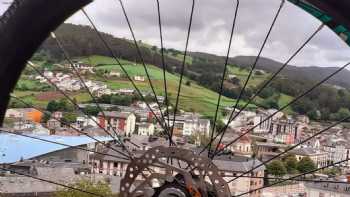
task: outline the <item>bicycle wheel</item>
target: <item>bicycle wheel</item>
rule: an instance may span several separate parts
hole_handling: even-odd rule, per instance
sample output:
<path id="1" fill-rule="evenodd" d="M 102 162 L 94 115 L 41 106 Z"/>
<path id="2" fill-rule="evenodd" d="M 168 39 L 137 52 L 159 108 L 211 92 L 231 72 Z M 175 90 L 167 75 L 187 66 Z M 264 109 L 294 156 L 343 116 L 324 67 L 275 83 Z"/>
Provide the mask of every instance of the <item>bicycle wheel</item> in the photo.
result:
<path id="1" fill-rule="evenodd" d="M 279 179 L 271 184 L 263 184 L 264 166 L 278 159 L 349 119 L 350 115 L 344 110 L 336 116 L 331 124 L 311 135 L 302 138 L 299 133 L 291 131 L 282 137 L 293 137 L 291 141 L 283 140 L 290 146 L 262 162 L 255 158 L 251 146 L 241 149 L 241 140 L 250 141 L 247 135 L 254 132 L 278 114 L 306 97 L 311 101 L 310 94 L 348 66 L 347 64 L 319 77 L 313 85 L 298 92 L 287 102 L 260 120 L 252 126 L 247 124 L 243 130 L 235 134 L 226 143 L 224 138 L 232 122 L 248 109 L 252 103 L 259 105 L 254 99 L 264 99 L 261 95 L 276 80 L 283 81 L 283 77 L 277 77 L 317 34 L 326 26 L 333 31 L 349 45 L 350 16 L 347 11 L 350 6 L 350 2 L 344 0 L 335 2 L 314 0 L 300 1 L 295 0 L 281 1 L 255 58 L 253 58 L 243 80 L 229 72 L 235 68 L 231 66 L 230 52 L 240 8 L 240 0 L 234 1 L 232 22 L 226 57 L 213 57 L 203 61 L 203 54 L 191 53 L 188 48 L 197 4 L 202 3 L 193 0 L 190 7 L 184 51 L 165 49 L 163 43 L 163 32 L 160 1 L 156 0 L 152 6 L 156 7 L 160 41 L 160 49 L 148 46 L 138 41 L 122 0 L 117 1 L 122 10 L 122 14 L 131 33 L 131 40 L 115 40 L 111 36 L 99 31 L 93 19 L 83 7 L 94 1 L 86 0 L 48 2 L 43 0 L 28 1 L 22 0 L 15 0 L 0 20 L 0 59 L 1 65 L 0 76 L 3 80 L 0 86 L 0 107 L 1 121 L 5 120 L 5 113 L 11 100 L 23 107 L 32 109 L 12 109 L 6 117 L 25 116 L 26 121 L 40 122 L 43 116 L 51 119 L 43 126 L 48 127 L 50 134 L 57 134 L 58 127 L 63 126 L 71 131 L 61 133 L 85 136 L 85 143 L 80 142 L 81 138 L 74 138 L 73 142 L 63 143 L 53 138 L 27 134 L 24 130 L 29 129 L 27 122 L 2 129 L 3 139 L 9 139 L 5 135 L 18 136 L 61 146 L 88 153 L 88 173 L 122 177 L 119 190 L 120 196 L 260 196 L 263 189 L 288 181 L 319 182 L 319 180 L 301 179 L 306 175 L 347 162 L 349 157 L 336 160 L 330 164 L 326 162 L 285 179 Z M 286 3 L 294 4 L 321 21 L 322 25 L 314 31 L 292 55 L 273 72 L 265 76 L 265 80 L 254 87 L 250 96 L 247 92 L 249 82 L 258 75 L 264 75 L 264 71 L 257 72 L 258 62 L 281 12 Z M 71 48 L 67 51 L 67 45 L 54 32 L 58 28 L 59 33 L 67 32 L 69 28 L 84 30 L 87 38 L 94 34 L 100 41 L 98 54 L 80 53 Z M 64 188 L 93 196 L 104 196 L 93 191 L 32 174 L 13 169 L 15 165 L 3 163 L 0 170 L 9 172 Z M 196 112 L 197 102 L 207 98 L 213 107 L 211 121 L 180 111 L 184 109 Z M 90 23 L 90 28 L 71 25 L 59 26 L 68 18 L 80 10 Z M 222 64 L 220 76 L 207 74 L 213 78 L 203 80 L 200 85 L 196 80 L 201 78 L 209 60 L 214 64 Z M 199 134 L 192 140 L 201 143 L 199 148 L 183 142 L 174 136 L 191 136 L 193 128 L 185 127 L 185 121 L 196 122 L 191 124 Z M 31 59 L 38 50 L 52 55 L 51 66 L 39 65 Z M 222 102 L 229 102 L 232 106 L 225 124 L 218 126 L 218 120 L 223 112 Z M 200 89 L 201 85 L 211 88 L 219 96 L 212 98 L 212 92 L 196 97 L 192 96 Z M 21 83 L 20 76 L 26 67 L 32 70 L 30 75 L 24 74 L 34 87 L 29 88 Z M 138 109 L 130 112 L 130 106 L 114 106 L 112 102 L 131 105 L 133 101 L 142 101 Z M 236 157 L 232 153 L 235 144 L 243 152 L 253 158 Z M 47 107 L 34 105 L 28 98 L 34 97 L 39 100 L 46 100 Z M 240 87 L 235 94 L 227 87 L 228 82 Z M 101 55 L 93 60 L 89 58 L 82 58 L 76 54 Z M 317 116 L 317 110 L 305 107 L 305 113 Z M 248 187 L 236 185 L 245 178 L 249 178 Z M 137 121 L 138 135 L 146 135 L 148 140 L 133 135 Z M 191 61 L 199 61 L 197 69 L 189 70 Z M 98 146 L 93 149 L 82 145 L 94 141 Z M 33 155 L 19 160 L 35 158 L 46 158 L 41 155 Z M 16 96 L 16 90 L 25 91 L 24 97 Z M 81 99 L 77 95 L 81 90 L 88 99 Z M 109 89 L 106 85 L 120 87 L 118 91 Z M 186 103 L 182 105 L 180 97 L 189 97 Z M 239 171 L 232 165 L 242 165 L 244 169 Z M 116 51 L 119 45 L 125 47 L 125 51 Z M 160 138 L 153 138 L 155 127 Z M 111 95 L 107 104 L 104 95 Z M 108 62 L 100 56 L 109 56 Z M 97 131 L 106 138 L 97 137 Z M 94 128 L 87 132 L 87 125 Z M 152 144 L 149 149 L 143 144 Z M 64 97 L 65 101 L 54 101 Z M 16 131 L 16 127 L 21 127 L 22 131 Z M 85 116 L 76 117 L 79 112 Z M 340 105 L 335 109 L 347 107 Z M 180 94 L 185 91 L 189 91 L 184 95 Z M 79 46 L 81 41 L 74 43 Z M 52 61 L 57 61 L 54 67 Z M 39 80 L 40 84 L 32 82 Z M 70 82 L 63 82 L 67 78 Z M 42 92 L 38 96 L 35 92 Z"/>

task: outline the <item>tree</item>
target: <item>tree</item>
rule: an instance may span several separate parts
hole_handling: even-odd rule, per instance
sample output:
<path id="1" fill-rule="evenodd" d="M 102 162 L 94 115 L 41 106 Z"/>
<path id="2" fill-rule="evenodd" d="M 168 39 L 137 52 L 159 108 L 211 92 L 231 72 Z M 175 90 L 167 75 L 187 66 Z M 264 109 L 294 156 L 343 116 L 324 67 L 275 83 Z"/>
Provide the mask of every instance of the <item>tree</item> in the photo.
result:
<path id="1" fill-rule="evenodd" d="M 87 106 L 84 110 L 84 112 L 88 115 L 93 116 L 97 116 L 99 112 L 99 108 L 96 106 Z"/>
<path id="2" fill-rule="evenodd" d="M 287 156 L 284 160 L 284 164 L 288 173 L 291 174 L 293 174 L 297 172 L 297 168 L 298 162 L 295 156 L 296 155 L 291 155 Z"/>
<path id="3" fill-rule="evenodd" d="M 158 47 L 157 49 L 157 46 L 153 46 L 152 45 L 151 50 L 156 51 L 157 51 Z"/>
<path id="4" fill-rule="evenodd" d="M 217 132 L 221 132 L 223 128 L 224 128 L 226 124 L 221 120 L 217 120 L 215 126 L 215 128 Z"/>
<path id="5" fill-rule="evenodd" d="M 307 113 L 316 109 L 315 102 L 314 102 L 307 98 L 304 97 L 302 98 L 296 102 L 291 105 L 293 109 L 294 110 L 299 113 L 303 114 L 307 114 Z"/>
<path id="6" fill-rule="evenodd" d="M 338 112 L 330 115 L 330 119 L 335 120 L 341 120 L 350 116 L 350 112 L 349 109 L 345 108 L 341 108 L 337 111 Z"/>
<path id="7" fill-rule="evenodd" d="M 336 176 L 341 174 L 341 169 L 338 167 L 334 167 L 332 168 L 328 168 L 323 170 L 323 173 L 330 176 Z"/>
<path id="8" fill-rule="evenodd" d="M 274 95 L 275 91 L 272 87 L 267 87 L 263 89 L 259 95 L 260 97 L 265 99 Z"/>
<path id="9" fill-rule="evenodd" d="M 111 104 L 117 105 L 130 106 L 128 105 L 132 104 L 132 97 L 130 96 L 114 95 L 111 98 Z"/>
<path id="10" fill-rule="evenodd" d="M 85 191 L 102 196 L 106 197 L 110 197 L 112 196 L 112 192 L 108 184 L 100 181 L 95 183 L 92 182 L 87 180 L 82 180 L 70 185 L 68 186 Z M 55 193 L 55 197 L 94 197 L 94 195 L 81 192 L 81 191 L 74 190 L 69 188 L 63 188 L 59 190 Z"/>
<path id="11" fill-rule="evenodd" d="M 261 103 L 262 106 L 266 108 L 270 108 L 279 109 L 279 107 L 277 99 L 274 97 L 270 97 L 266 99 Z"/>
<path id="12" fill-rule="evenodd" d="M 279 160 L 274 160 L 276 161 L 273 161 L 269 164 L 267 166 L 267 170 L 268 174 L 271 174 L 275 176 L 280 177 L 284 176 L 287 172 L 287 171 L 283 163 Z"/>
<path id="13" fill-rule="evenodd" d="M 59 103 L 55 100 L 51 100 L 53 101 L 50 101 L 47 105 L 46 109 L 51 112 L 54 112 L 59 110 Z"/>
<path id="14" fill-rule="evenodd" d="M 46 123 L 51 117 L 51 114 L 49 113 L 44 113 L 44 115 L 41 121 L 42 123 Z"/>
<path id="15" fill-rule="evenodd" d="M 47 105 L 46 109 L 51 112 L 60 111 L 73 111 L 73 106 L 69 104 L 68 103 L 66 99 L 62 99 L 58 101 L 54 100 L 50 101 Z"/>
<path id="16" fill-rule="evenodd" d="M 321 117 L 321 115 L 318 110 L 313 110 L 309 112 L 308 111 L 307 115 L 310 119 L 315 120 L 319 120 Z"/>
<path id="17" fill-rule="evenodd" d="M 64 113 L 62 118 L 62 122 L 66 123 L 70 124 L 68 123 L 72 123 L 76 122 L 77 116 L 77 114 L 75 113 L 69 112 L 65 112 L 67 113 Z"/>
<path id="18" fill-rule="evenodd" d="M 110 104 L 111 102 L 111 95 L 103 95 L 97 99 L 98 104 L 99 103 Z"/>
<path id="19" fill-rule="evenodd" d="M 316 166 L 312 160 L 308 157 L 304 157 L 298 162 L 297 166 L 297 170 L 301 173 L 303 173 L 311 171 L 317 168 L 316 167 Z"/>

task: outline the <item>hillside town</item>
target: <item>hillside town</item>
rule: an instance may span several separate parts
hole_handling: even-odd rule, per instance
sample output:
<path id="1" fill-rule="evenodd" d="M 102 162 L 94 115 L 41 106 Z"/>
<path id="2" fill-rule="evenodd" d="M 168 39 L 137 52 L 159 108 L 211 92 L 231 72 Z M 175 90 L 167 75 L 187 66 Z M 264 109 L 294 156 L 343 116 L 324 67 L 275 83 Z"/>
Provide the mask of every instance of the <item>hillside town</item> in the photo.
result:
<path id="1" fill-rule="evenodd" d="M 147 104 L 141 101 L 136 101 L 128 106 L 98 103 L 89 103 L 79 104 L 79 113 L 69 119 L 65 110 L 48 112 L 33 108 L 9 108 L 6 113 L 6 121 L 9 125 L 3 129 L 16 133 L 28 135 L 57 138 L 64 142 L 72 138 L 91 136 L 99 137 L 116 149 L 122 152 L 124 148 L 116 144 L 114 139 L 107 135 L 115 132 L 125 143 L 130 151 L 137 154 L 150 148 L 162 145 L 168 146 L 167 139 L 163 136 L 164 128 L 157 121 L 166 111 L 165 106 L 159 107 L 155 102 Z M 229 183 L 229 188 L 233 195 L 241 194 L 264 186 L 269 178 L 279 177 L 273 171 L 269 171 L 269 165 L 259 165 L 327 127 L 324 123 L 311 122 L 307 116 L 303 115 L 291 116 L 273 109 L 259 109 L 255 111 L 243 111 L 232 121 L 228 121 L 231 114 L 236 115 L 240 110 L 226 107 L 221 121 L 229 126 L 221 142 L 217 146 L 224 154 L 217 156 L 213 161 L 227 180 L 234 178 L 253 168 L 253 177 L 241 177 Z M 39 144 L 41 151 L 31 154 L 19 152 L 13 153 L 8 152 L 15 144 L 6 144 L 7 148 L 0 149 L 1 158 L 1 165 L 14 170 L 18 170 L 40 177 L 48 177 L 52 180 L 68 183 L 80 178 L 93 177 L 97 180 L 107 180 L 113 187 L 113 192 L 118 193 L 118 186 L 128 164 L 128 160 L 94 154 L 65 147 L 58 147 L 52 150 L 45 148 L 45 144 Z M 343 126 L 336 126 L 288 152 L 295 158 L 297 163 L 301 163 L 307 159 L 317 168 L 324 167 L 332 163 L 336 163 L 349 158 L 350 146 L 348 142 L 350 138 L 349 129 Z M 181 111 L 175 118 L 174 124 L 172 115 L 164 117 L 166 124 L 169 117 L 169 126 L 173 128 L 175 141 L 177 145 L 198 153 L 208 142 L 213 126 L 211 121 L 197 113 Z M 323 186 L 318 183 L 292 182 L 284 186 L 279 186 L 257 191 L 249 196 L 273 196 L 280 191 L 279 196 L 308 196 L 312 193 L 319 197 L 327 193 L 331 195 L 346 194 L 350 195 L 350 190 L 342 186 Z M 9 172 L 2 172 L 0 191 L 11 196 L 30 195 L 34 193 L 48 194 L 55 192 L 56 188 L 39 181 L 29 181 L 28 178 L 14 175 Z M 342 181 L 346 184 L 350 178 L 350 162 L 343 162 L 330 170 L 315 173 L 313 179 L 322 180 Z M 116 154 L 112 150 L 85 139 L 74 145 L 109 154 Z M 47 72 L 45 75 L 51 80 L 57 80 L 67 84 L 66 80 L 75 81 L 69 76 Z M 106 89 L 91 81 L 89 88 L 101 93 L 106 93 Z M 110 94 L 125 95 L 134 95 L 135 91 L 125 91 L 121 90 Z M 20 195 L 14 188 L 20 183 L 26 183 Z M 94 109 L 98 112 L 93 115 L 86 113 L 87 109 Z M 281 176 L 285 177 L 293 176 L 292 172 L 288 171 Z M 240 139 L 231 145 L 232 139 Z M 11 159 L 7 159 L 9 153 L 13 155 Z M 159 100 L 164 102 L 164 98 L 159 96 Z M 247 135 L 240 136 L 250 130 Z"/>
<path id="2" fill-rule="evenodd" d="M 126 147 L 131 153 L 136 155 L 158 146 L 168 146 L 168 136 L 164 135 L 167 127 L 173 130 L 174 140 L 178 147 L 190 150 L 197 154 L 209 154 L 201 151 L 209 142 L 213 126 L 212 120 L 198 113 L 181 110 L 175 115 L 166 113 L 173 107 L 166 108 L 164 95 L 154 98 L 150 92 L 142 92 L 142 97 L 147 98 L 146 103 L 138 96 L 138 92 L 131 88 L 109 89 L 104 82 L 91 80 L 82 81 L 73 75 L 59 71 L 44 70 L 43 74 L 29 77 L 43 84 L 55 83 L 60 90 L 73 93 L 82 91 L 87 87 L 98 103 L 92 101 L 71 105 L 65 100 L 53 100 L 47 104 L 46 109 L 23 107 L 10 108 L 6 111 L 4 128 L 2 128 L 3 146 L 0 150 L 0 165 L 17 172 L 20 171 L 27 174 L 69 184 L 79 179 L 93 179 L 108 182 L 115 194 L 119 193 L 120 182 L 126 171 L 129 161 L 116 154 L 115 149 L 123 153 Z M 344 124 L 327 128 L 330 124 L 312 121 L 305 115 L 292 115 L 273 109 L 241 110 L 226 106 L 222 111 L 222 115 L 216 124 L 216 131 L 220 132 L 219 124 L 229 124 L 222 139 L 213 142 L 221 153 L 214 158 L 213 162 L 219 169 L 225 180 L 233 180 L 228 185 L 232 195 L 240 195 L 265 186 L 279 178 L 287 178 L 304 171 L 305 165 L 310 165 L 310 169 L 321 168 L 334 163 L 340 163 L 334 167 L 315 173 L 310 178 L 314 180 L 331 180 L 335 186 L 323 185 L 319 182 L 309 182 L 291 181 L 286 184 L 259 190 L 246 196 L 260 197 L 267 196 L 325 196 L 350 195 L 350 190 L 344 186 L 350 179 L 350 161 L 348 161 L 350 150 L 350 131 Z M 57 191 L 57 188 L 47 183 L 31 180 L 26 177 L 16 175 L 8 171 L 0 171 L 0 191 L 7 196 L 49 196 Z M 58 140 L 69 145 L 104 153 L 105 155 L 59 146 L 50 146 L 28 139 L 20 138 L 21 135 L 38 136 L 42 139 Z M 74 66 L 80 74 L 93 74 L 97 71 L 90 65 L 75 61 Z M 112 71 L 106 74 L 110 77 L 121 77 L 120 72 Z M 145 82 L 144 76 L 135 75 L 134 81 Z M 86 137 L 100 140 L 112 148 L 108 148 Z M 20 183 L 25 183 L 20 193 L 15 189 Z M 35 142 L 39 148 L 32 151 L 29 147 Z M 165 170 L 158 166 L 154 171 L 159 172 Z M 121 139 L 127 147 L 118 144 Z M 251 169 L 251 177 L 245 174 Z M 280 159 L 273 159 L 277 155 L 281 155 Z M 14 153 L 15 147 L 22 147 Z M 108 102 L 113 98 L 117 103 Z M 321 131 L 322 135 L 313 136 Z M 107 155 L 115 155 L 121 158 L 112 157 Z M 12 139 L 15 143 L 7 143 Z M 288 155 L 283 153 L 288 150 Z M 301 145 L 295 146 L 302 141 Z"/>

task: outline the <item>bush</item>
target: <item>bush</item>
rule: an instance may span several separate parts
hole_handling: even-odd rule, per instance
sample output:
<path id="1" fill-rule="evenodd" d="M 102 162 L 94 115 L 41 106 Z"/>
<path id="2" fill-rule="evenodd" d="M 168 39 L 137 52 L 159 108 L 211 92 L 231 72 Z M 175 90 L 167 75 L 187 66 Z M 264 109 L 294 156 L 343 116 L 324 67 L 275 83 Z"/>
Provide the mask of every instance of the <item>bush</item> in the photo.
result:
<path id="1" fill-rule="evenodd" d="M 72 188 L 74 188 L 92 193 L 98 195 L 106 197 L 110 197 L 112 196 L 112 192 L 108 184 L 100 181 L 96 183 L 86 180 L 82 180 L 78 182 L 73 184 L 69 184 L 68 186 Z M 84 193 L 79 191 L 68 188 L 62 188 L 55 193 L 55 197 L 93 197 L 93 195 L 91 194 Z"/>

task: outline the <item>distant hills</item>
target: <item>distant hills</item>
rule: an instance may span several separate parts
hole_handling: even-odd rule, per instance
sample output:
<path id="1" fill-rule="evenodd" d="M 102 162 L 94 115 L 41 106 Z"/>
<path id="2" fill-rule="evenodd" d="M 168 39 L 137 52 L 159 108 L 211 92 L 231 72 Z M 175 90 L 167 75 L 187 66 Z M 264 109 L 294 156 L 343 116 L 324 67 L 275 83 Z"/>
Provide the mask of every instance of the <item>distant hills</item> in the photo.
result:
<path id="1" fill-rule="evenodd" d="M 319 81 L 323 79 L 336 71 L 339 68 L 333 67 L 328 67 L 306 66 L 299 66 L 287 65 L 280 74 L 291 80 L 314 81 Z M 332 78 L 328 82 L 329 84 L 343 87 L 349 89 L 350 87 L 350 70 L 345 69 L 339 73 Z M 260 57 L 256 69 L 260 69 L 272 73 L 277 71 L 283 64 L 283 63 L 264 57 Z M 229 64 L 241 66 L 249 69 L 255 61 L 256 56 L 238 56 L 233 58 L 229 58 Z M 206 53 L 192 52 L 189 54 L 193 57 L 202 59 L 221 64 L 224 64 L 225 57 L 215 55 Z"/>
<path id="2" fill-rule="evenodd" d="M 111 56 L 99 39 L 93 29 L 87 26 L 68 24 L 63 24 L 56 32 L 57 36 L 63 41 L 65 48 L 71 56 L 76 57 L 94 55 Z M 212 54 L 196 52 L 189 52 L 186 70 L 186 74 L 198 77 L 199 75 L 217 73 L 218 77 L 222 73 L 225 59 L 225 57 L 219 56 Z M 337 68 L 332 67 L 298 66 L 288 65 L 281 73 L 283 76 L 291 80 L 312 81 L 318 81 L 333 73 Z M 109 34 L 102 33 L 104 37 L 108 42 L 118 57 L 131 61 L 141 62 L 134 45 L 132 41 L 121 38 L 117 38 Z M 158 48 L 139 41 L 139 43 L 145 63 L 152 64 L 162 68 L 161 54 Z M 167 65 L 167 70 L 173 73 L 178 72 L 182 64 L 182 52 L 174 49 L 166 49 L 166 56 L 165 60 Z M 350 70 L 345 70 L 332 78 L 328 83 L 334 85 L 346 88 L 350 88 Z M 283 65 L 282 63 L 263 57 L 258 60 L 257 68 L 271 73 L 275 71 Z M 62 58 L 62 54 L 58 49 L 54 41 L 50 38 L 41 46 L 41 51 L 54 58 Z M 238 56 L 229 59 L 229 64 L 236 65 L 241 67 L 250 68 L 255 59 L 255 56 Z"/>
<path id="3" fill-rule="evenodd" d="M 299 66 L 295 66 L 289 65 L 280 73 L 291 80 L 300 80 L 315 81 L 319 81 L 325 78 L 336 71 L 336 70 L 340 68 L 332 67 L 328 67 L 306 66 L 303 67 Z M 350 70 L 344 69 L 328 81 L 329 84 L 340 86 L 346 88 L 350 88 Z M 257 69 L 261 69 L 270 72 L 274 72 L 284 64 L 267 58 L 260 58 L 257 65 Z M 246 67 L 250 67 L 256 58 L 252 56 L 239 56 L 231 59 L 230 58 L 230 62 L 234 64 Z"/>

